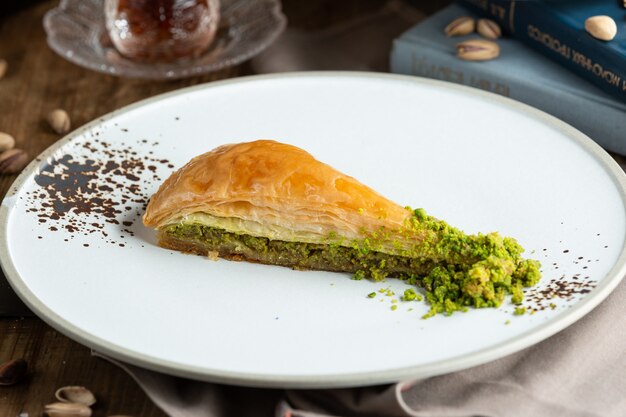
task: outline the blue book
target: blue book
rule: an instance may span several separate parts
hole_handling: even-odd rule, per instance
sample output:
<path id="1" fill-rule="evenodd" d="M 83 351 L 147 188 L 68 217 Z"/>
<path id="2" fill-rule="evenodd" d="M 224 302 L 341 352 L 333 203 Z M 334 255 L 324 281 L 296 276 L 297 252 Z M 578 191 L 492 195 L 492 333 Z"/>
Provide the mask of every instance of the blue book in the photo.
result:
<path id="1" fill-rule="evenodd" d="M 463 0 L 463 2 L 482 14 L 491 18 L 500 23 L 504 31 L 593 83 L 622 101 L 626 103 L 626 28 L 624 24 L 626 12 L 621 0 Z M 618 30 L 616 37 L 610 41 L 602 41 L 594 38 L 585 31 L 584 24 L 586 19 L 595 15 L 607 15 L 615 20 Z"/>
<path id="2" fill-rule="evenodd" d="M 482 89 L 503 95 L 525 103 L 551 114 L 577 128 L 608 150 L 626 155 L 626 104 L 601 90 L 585 80 L 514 39 L 504 38 L 498 40 L 501 50 L 500 55 L 497 59 L 482 62 L 466 61 L 457 58 L 455 45 L 462 40 L 475 38 L 479 35 L 448 38 L 442 32 L 448 23 L 457 17 L 473 14 L 462 6 L 453 4 L 415 26 L 395 40 L 391 55 L 391 71 L 395 73 L 414 75 L 443 80 Z"/>

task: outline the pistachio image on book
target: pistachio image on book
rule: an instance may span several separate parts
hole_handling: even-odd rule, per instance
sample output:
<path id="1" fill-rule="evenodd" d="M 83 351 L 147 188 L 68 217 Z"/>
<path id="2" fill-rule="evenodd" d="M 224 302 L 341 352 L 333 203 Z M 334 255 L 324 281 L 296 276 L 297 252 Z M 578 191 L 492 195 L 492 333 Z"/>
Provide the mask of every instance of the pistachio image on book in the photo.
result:
<path id="1" fill-rule="evenodd" d="M 212 257 L 217 253 L 222 258 L 290 267 L 294 269 L 308 269 L 351 273 L 357 279 L 381 280 L 387 277 L 399 278 L 423 288 L 430 306 L 429 316 L 463 310 L 469 307 L 498 307 L 509 293 L 513 302 L 519 305 L 523 298 L 523 287 L 535 285 L 540 279 L 539 262 L 522 258 L 523 249 L 515 240 L 496 233 L 468 235 L 419 209 L 400 206 L 353 178 L 338 171 L 298 147 L 269 140 L 259 140 L 254 142 L 226 145 L 194 158 L 165 181 L 149 202 L 143 219 L 145 226 L 158 229 L 158 242 L 161 247 Z"/>

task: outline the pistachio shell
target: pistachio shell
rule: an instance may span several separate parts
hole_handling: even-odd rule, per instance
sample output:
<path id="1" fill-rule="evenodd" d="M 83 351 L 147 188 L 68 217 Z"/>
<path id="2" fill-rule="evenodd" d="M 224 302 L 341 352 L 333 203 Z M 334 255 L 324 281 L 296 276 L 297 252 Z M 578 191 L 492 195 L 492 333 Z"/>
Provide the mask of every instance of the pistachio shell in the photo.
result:
<path id="1" fill-rule="evenodd" d="M 585 22 L 585 28 L 588 33 L 595 38 L 600 40 L 607 41 L 612 40 L 616 36 L 617 32 L 617 26 L 615 22 L 611 17 L 603 15 L 589 17 Z"/>
<path id="2" fill-rule="evenodd" d="M 91 408 L 83 404 L 73 403 L 60 402 L 56 402 L 44 406 L 44 412 L 50 417 L 91 417 L 92 412 Z"/>
<path id="3" fill-rule="evenodd" d="M 91 391 L 86 388 L 82 386 L 66 386 L 58 389 L 55 393 L 55 397 L 60 401 L 66 403 L 76 403 L 88 406 L 95 404 L 96 400 L 95 396 Z"/>

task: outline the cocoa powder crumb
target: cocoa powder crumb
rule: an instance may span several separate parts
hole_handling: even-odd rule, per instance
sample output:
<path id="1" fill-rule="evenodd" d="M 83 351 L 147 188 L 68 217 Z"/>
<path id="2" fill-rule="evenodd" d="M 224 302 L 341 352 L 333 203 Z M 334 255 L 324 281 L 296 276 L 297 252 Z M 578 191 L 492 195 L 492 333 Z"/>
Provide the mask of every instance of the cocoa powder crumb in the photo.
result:
<path id="1" fill-rule="evenodd" d="M 70 234 L 70 240 L 77 236 L 88 236 L 95 233 L 100 235 L 105 242 L 118 245 L 117 240 L 104 230 L 108 227 L 122 225 L 117 231 L 121 238 L 134 235 L 133 226 L 145 211 L 149 197 L 146 193 L 150 185 L 161 181 L 157 166 L 173 168 L 169 160 L 146 155 L 146 152 L 138 152 L 138 147 L 156 146 L 144 139 L 139 141 L 134 145 L 114 144 L 95 138 L 76 145 L 71 152 L 50 158 L 35 176 L 34 180 L 39 187 L 27 194 L 26 211 L 36 213 L 40 224 L 50 224 L 48 231 L 55 232 L 61 230 Z"/>

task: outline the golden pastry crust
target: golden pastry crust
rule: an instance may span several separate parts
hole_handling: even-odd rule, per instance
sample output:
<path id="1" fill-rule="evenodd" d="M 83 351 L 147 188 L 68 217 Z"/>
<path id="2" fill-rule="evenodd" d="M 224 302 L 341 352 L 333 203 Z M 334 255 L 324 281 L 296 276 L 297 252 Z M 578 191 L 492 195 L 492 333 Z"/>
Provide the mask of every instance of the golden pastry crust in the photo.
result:
<path id="1" fill-rule="evenodd" d="M 194 158 L 165 181 L 150 201 L 143 219 L 145 225 L 156 229 L 182 221 L 193 214 L 202 213 L 214 218 L 242 220 L 244 224 L 242 232 L 259 235 L 269 235 L 263 229 L 272 230 L 272 238 L 294 240 L 289 231 L 298 230 L 300 240 L 303 232 L 319 237 L 334 233 L 349 238 L 357 238 L 363 230 L 378 230 L 381 226 L 393 231 L 402 227 L 410 212 L 354 179 L 319 161 L 305 151 L 294 146 L 270 140 L 258 140 L 253 142 L 225 145 Z M 257 230 L 251 230 L 250 224 L 258 225 Z"/>

